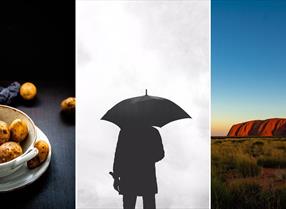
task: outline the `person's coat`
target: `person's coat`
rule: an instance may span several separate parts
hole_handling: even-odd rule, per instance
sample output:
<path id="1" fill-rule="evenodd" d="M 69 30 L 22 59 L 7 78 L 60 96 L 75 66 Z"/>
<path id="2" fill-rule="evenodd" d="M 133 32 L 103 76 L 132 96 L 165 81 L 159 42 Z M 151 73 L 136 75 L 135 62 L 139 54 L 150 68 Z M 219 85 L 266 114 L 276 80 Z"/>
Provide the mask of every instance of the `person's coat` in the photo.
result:
<path id="1" fill-rule="evenodd" d="M 164 156 L 164 151 L 160 134 L 159 134 L 158 130 L 152 127 L 134 127 L 127 129 L 122 129 L 119 134 L 115 155 L 113 169 L 114 174 L 120 178 L 120 182 L 119 186 L 120 194 L 135 194 L 139 196 L 142 196 L 146 194 L 154 194 L 158 192 L 157 184 L 155 167 L 155 163 L 161 160 Z"/>

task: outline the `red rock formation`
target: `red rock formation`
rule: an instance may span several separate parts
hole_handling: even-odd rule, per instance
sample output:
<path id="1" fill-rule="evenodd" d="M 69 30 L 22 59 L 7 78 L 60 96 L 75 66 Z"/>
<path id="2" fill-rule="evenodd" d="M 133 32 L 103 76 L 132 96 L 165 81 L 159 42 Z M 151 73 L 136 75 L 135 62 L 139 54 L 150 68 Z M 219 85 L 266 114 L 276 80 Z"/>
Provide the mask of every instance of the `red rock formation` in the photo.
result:
<path id="1" fill-rule="evenodd" d="M 235 137 L 236 136 L 240 137 L 259 136 L 265 136 L 286 137 L 286 118 L 272 118 L 274 119 L 260 120 L 255 120 L 241 123 L 233 125 L 229 131 L 229 132 L 227 136 Z"/>

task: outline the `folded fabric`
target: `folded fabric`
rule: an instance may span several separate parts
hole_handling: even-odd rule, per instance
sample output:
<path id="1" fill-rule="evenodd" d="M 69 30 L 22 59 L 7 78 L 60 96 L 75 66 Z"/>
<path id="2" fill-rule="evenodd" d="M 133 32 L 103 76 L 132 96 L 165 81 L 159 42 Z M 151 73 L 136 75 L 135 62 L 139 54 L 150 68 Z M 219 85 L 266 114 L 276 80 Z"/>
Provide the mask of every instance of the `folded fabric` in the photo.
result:
<path id="1" fill-rule="evenodd" d="M 20 87 L 20 83 L 16 82 L 12 82 L 8 87 L 0 87 L 0 104 L 8 105 L 12 103 L 15 99 L 17 96 L 19 92 Z"/>

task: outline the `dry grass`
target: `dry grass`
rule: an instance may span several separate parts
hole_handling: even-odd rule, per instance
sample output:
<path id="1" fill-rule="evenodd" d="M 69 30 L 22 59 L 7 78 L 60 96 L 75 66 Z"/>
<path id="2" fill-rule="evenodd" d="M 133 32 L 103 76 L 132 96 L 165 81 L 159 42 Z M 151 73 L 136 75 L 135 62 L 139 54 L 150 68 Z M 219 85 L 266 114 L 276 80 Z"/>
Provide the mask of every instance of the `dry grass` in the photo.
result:
<path id="1" fill-rule="evenodd" d="M 211 158 L 212 166 L 212 208 L 219 209 L 229 208 L 246 209 L 258 208 L 265 209 L 279 209 L 286 208 L 286 138 L 273 139 L 271 138 L 247 138 L 242 139 L 212 139 L 212 146 Z"/>

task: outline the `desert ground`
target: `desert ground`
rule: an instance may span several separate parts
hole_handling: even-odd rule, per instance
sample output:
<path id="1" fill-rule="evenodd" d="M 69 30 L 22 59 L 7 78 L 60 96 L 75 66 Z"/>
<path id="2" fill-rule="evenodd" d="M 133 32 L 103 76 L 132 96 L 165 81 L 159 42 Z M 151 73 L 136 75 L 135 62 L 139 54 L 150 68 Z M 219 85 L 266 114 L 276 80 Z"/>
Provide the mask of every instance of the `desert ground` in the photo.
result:
<path id="1" fill-rule="evenodd" d="M 286 138 L 261 137 L 249 138 L 244 138 L 212 137 L 211 144 L 211 178 L 212 182 L 211 193 L 211 203 L 213 209 L 257 209 L 286 209 Z"/>

